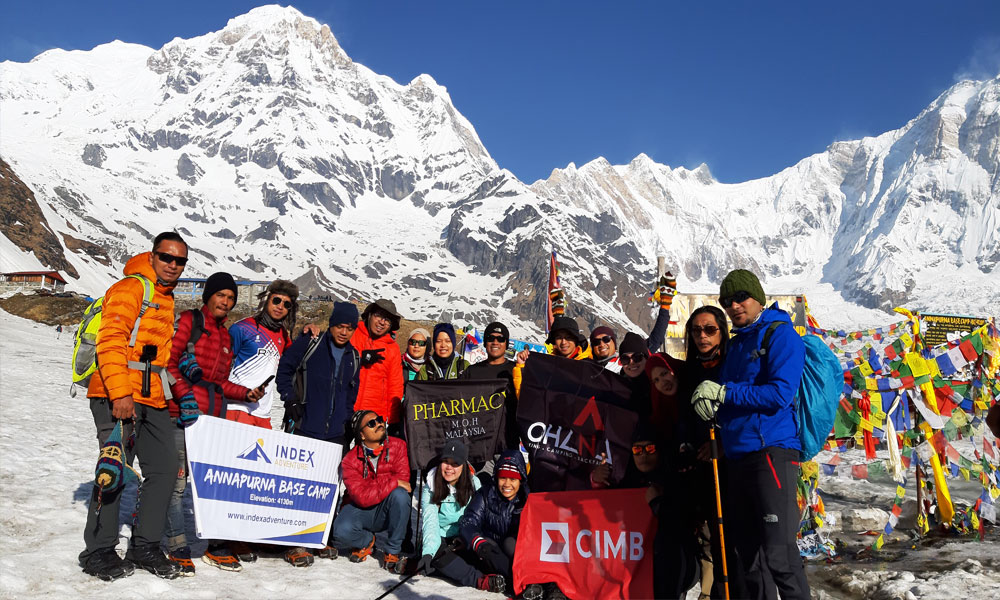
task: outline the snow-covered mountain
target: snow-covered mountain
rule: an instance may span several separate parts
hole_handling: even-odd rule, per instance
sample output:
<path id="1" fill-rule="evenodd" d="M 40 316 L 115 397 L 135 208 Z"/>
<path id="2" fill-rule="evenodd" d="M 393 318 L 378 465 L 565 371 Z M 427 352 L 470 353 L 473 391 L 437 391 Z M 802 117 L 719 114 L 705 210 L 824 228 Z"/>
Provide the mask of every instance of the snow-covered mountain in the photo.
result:
<path id="1" fill-rule="evenodd" d="M 390 296 L 407 316 L 483 324 L 494 318 L 541 323 L 549 250 L 558 250 L 571 306 L 587 323 L 648 324 L 645 301 L 659 253 L 679 271 L 682 290 L 711 292 L 728 269 L 743 265 L 764 275 L 768 292 L 833 290 L 852 302 L 883 309 L 902 303 L 944 311 L 991 313 L 1000 295 L 995 269 L 1000 257 L 1000 80 L 959 83 L 902 129 L 857 141 L 841 142 L 771 177 L 739 184 L 720 184 L 705 167 L 672 169 L 641 155 L 624 167 L 601 160 L 553 171 L 549 179 L 528 186 L 497 165 L 443 88 L 424 74 L 403 86 L 350 60 L 327 27 L 289 7 L 266 6 L 233 19 L 223 30 L 188 40 L 175 39 L 159 50 L 114 41 L 89 51 L 46 51 L 27 64 L 0 62 L 0 156 L 11 166 L 1 174 L 25 183 L 14 196 L 0 190 L 2 270 L 48 266 L 64 271 L 78 289 L 98 294 L 116 277 L 128 256 L 145 249 L 156 232 L 174 227 L 188 238 L 193 251 L 187 274 L 204 275 L 222 269 L 251 279 L 294 278 L 308 291 L 367 298 Z"/>

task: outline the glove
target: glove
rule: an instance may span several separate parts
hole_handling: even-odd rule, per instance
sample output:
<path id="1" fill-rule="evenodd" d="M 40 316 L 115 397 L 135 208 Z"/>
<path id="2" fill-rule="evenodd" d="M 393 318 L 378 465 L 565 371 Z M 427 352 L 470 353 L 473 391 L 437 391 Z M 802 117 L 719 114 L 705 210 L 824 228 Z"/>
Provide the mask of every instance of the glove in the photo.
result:
<path id="1" fill-rule="evenodd" d="M 698 416 L 705 421 L 709 421 L 714 419 L 719 407 L 725 400 L 725 386 L 714 382 L 706 380 L 697 386 L 692 396 L 692 402 L 695 411 Z"/>
<path id="2" fill-rule="evenodd" d="M 194 385 L 203 379 L 203 372 L 196 360 L 194 355 L 188 352 L 184 352 L 180 357 L 178 364 L 178 368 L 183 376 Z"/>
<path id="3" fill-rule="evenodd" d="M 360 357 L 361 367 L 369 367 L 384 360 L 382 353 L 385 349 L 380 347 L 379 349 L 367 350 L 362 351 Z"/>
<path id="4" fill-rule="evenodd" d="M 484 572 L 493 573 L 501 573 L 506 571 L 509 566 L 509 560 L 500 548 L 497 543 L 490 539 L 477 536 L 472 542 L 476 554 L 486 565 Z"/>
<path id="5" fill-rule="evenodd" d="M 179 402 L 179 407 L 180 413 L 177 419 L 177 423 L 179 427 L 185 428 L 195 423 L 201 412 L 195 399 L 193 393 L 188 393 L 181 398 Z"/>
<path id="6" fill-rule="evenodd" d="M 417 564 L 416 569 L 417 572 L 423 572 L 427 575 L 433 574 L 435 570 L 432 565 L 433 557 L 430 555 L 423 555 Z"/>
<path id="7" fill-rule="evenodd" d="M 659 302 L 662 309 L 669 310 L 671 307 L 673 299 L 677 294 L 676 285 L 676 279 L 668 270 L 660 279 L 658 283 Z"/>
<path id="8" fill-rule="evenodd" d="M 561 288 L 554 288 L 549 291 L 553 316 L 559 316 L 564 314 L 566 306 L 565 295 Z"/>
<path id="9" fill-rule="evenodd" d="M 286 414 L 289 419 L 297 423 L 301 421 L 304 415 L 304 404 L 296 402 L 286 406 Z"/>

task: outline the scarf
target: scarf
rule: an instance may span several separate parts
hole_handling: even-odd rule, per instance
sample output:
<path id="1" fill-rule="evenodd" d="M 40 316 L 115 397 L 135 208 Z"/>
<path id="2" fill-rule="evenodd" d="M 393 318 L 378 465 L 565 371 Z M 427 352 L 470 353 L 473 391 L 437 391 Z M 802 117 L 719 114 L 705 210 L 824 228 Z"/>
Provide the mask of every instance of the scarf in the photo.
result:
<path id="1" fill-rule="evenodd" d="M 719 347 L 717 346 L 709 356 L 697 356 L 697 359 L 701 364 L 704 369 L 713 369 L 721 363 L 721 352 Z"/>
<path id="2" fill-rule="evenodd" d="M 283 326 L 282 322 L 276 321 L 272 318 L 269 315 L 266 311 L 263 311 L 257 318 L 258 323 L 262 326 L 272 331 L 279 331 Z"/>
<path id="3" fill-rule="evenodd" d="M 426 354 L 424 358 L 417 359 L 411 356 L 408 351 L 403 355 L 404 362 L 408 365 L 411 370 L 415 372 L 419 371 L 421 367 L 425 364 L 426 360 Z"/>

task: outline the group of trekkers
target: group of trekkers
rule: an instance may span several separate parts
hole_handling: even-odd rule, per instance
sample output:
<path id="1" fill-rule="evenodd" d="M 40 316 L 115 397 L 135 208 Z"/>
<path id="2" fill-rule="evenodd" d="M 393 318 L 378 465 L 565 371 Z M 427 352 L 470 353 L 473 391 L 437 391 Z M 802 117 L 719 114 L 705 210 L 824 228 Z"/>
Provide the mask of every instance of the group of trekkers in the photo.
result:
<path id="1" fill-rule="evenodd" d="M 296 568 L 344 555 L 356 563 L 373 556 L 390 573 L 432 573 L 460 584 L 513 596 L 513 560 L 521 514 L 529 493 L 529 471 L 513 419 L 524 368 L 534 354 L 525 350 L 508 359 L 511 338 L 507 325 L 494 321 L 483 330 L 484 361 L 471 365 L 459 355 L 455 329 L 449 322 L 410 331 L 403 353 L 395 338 L 402 318 L 391 300 L 379 299 L 360 312 L 354 303 L 335 301 L 325 330 L 311 325 L 297 331 L 298 288 L 289 281 L 276 280 L 260 295 L 256 314 L 224 327 L 239 290 L 231 275 L 217 272 L 206 279 L 201 310 L 183 311 L 175 321 L 173 289 L 188 260 L 188 244 L 175 231 L 157 235 L 151 250 L 129 259 L 122 279 L 106 292 L 97 344 L 97 371 L 87 391 L 101 445 L 119 421 L 134 443 L 125 447 L 128 462 L 137 457 L 143 466 L 137 516 L 124 560 L 117 554 L 121 489 L 110 495 L 94 487 L 79 561 L 85 573 L 108 581 L 128 576 L 138 567 L 165 579 L 195 575 L 182 504 L 186 485 L 185 430 L 203 414 L 270 429 L 273 403 L 283 402 L 286 432 L 342 445 L 341 477 L 346 492 L 325 549 L 284 549 L 211 539 L 201 562 L 229 571 L 239 571 L 260 552 L 279 553 Z M 620 377 L 630 391 L 629 408 L 638 414 L 626 478 L 615 482 L 606 463 L 593 467 L 591 489 L 641 487 L 659 525 L 653 548 L 655 596 L 678 599 L 699 583 L 703 598 L 725 597 L 723 558 L 728 566 L 728 595 L 733 598 L 809 598 L 809 590 L 795 541 L 800 518 L 796 502 L 799 448 L 793 402 L 804 363 L 804 345 L 793 327 L 768 327 L 791 319 L 767 299 L 756 275 L 736 269 L 721 281 L 719 305 L 695 309 L 685 325 L 686 359 L 660 353 L 677 284 L 671 275 L 660 278 L 657 322 L 648 336 L 627 331 L 620 342 L 613 328 L 600 326 L 585 337 L 575 320 L 557 310 L 546 340 L 552 354 L 567 359 L 593 361 Z M 402 405 L 406 382 L 458 379 L 509 379 L 505 448 L 485 464 L 469 464 L 469 448 L 462 439 L 450 439 L 439 449 L 438 463 L 415 480 L 404 439 Z M 725 557 L 719 539 L 710 435 L 715 430 L 721 437 L 721 498 L 726 518 Z M 565 597 L 556 584 L 531 584 L 522 593 L 528 600 Z M 758 355 L 766 329 L 772 330 L 765 360 Z M 410 522 L 413 501 L 421 505 L 420 524 Z"/>

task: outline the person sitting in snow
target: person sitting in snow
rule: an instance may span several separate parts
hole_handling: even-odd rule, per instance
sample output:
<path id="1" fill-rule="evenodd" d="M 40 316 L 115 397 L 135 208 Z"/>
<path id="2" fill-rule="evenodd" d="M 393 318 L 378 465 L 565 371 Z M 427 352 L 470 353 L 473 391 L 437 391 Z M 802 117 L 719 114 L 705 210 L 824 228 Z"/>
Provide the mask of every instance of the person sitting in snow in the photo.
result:
<path id="1" fill-rule="evenodd" d="M 345 454 L 341 464 L 342 479 L 346 490 L 342 507 L 333 524 L 333 538 L 335 546 L 351 549 L 350 562 L 363 562 L 374 552 L 383 568 L 395 574 L 402 574 L 407 560 L 400 553 L 410 516 L 411 487 L 407 444 L 401 439 L 387 435 L 385 419 L 373 410 L 358 410 L 352 415 L 351 424 L 355 446 Z"/>

